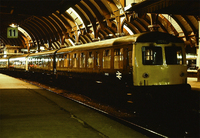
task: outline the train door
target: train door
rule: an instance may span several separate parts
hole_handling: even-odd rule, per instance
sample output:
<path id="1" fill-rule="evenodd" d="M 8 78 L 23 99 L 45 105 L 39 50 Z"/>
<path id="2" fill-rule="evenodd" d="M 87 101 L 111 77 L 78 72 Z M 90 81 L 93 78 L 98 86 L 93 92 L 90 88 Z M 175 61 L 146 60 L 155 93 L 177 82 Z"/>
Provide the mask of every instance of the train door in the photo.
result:
<path id="1" fill-rule="evenodd" d="M 124 55 L 123 53 L 124 57 L 124 61 L 123 64 L 124 66 L 123 71 L 127 78 L 126 77 L 127 82 L 127 85 L 132 85 L 133 83 L 133 58 L 134 60 L 133 55 L 133 46 L 131 45 L 132 46 L 128 46 L 124 48 Z"/>
<path id="2" fill-rule="evenodd" d="M 25 66 L 25 71 L 28 71 L 28 65 L 29 65 L 28 61 L 28 57 L 29 56 L 25 57 L 25 63 L 26 61 Z"/>
<path id="3" fill-rule="evenodd" d="M 99 72 L 101 69 L 102 63 L 102 59 L 101 61 L 102 57 L 102 53 L 99 49 L 98 51 L 95 51 L 95 70 L 97 70 Z"/>

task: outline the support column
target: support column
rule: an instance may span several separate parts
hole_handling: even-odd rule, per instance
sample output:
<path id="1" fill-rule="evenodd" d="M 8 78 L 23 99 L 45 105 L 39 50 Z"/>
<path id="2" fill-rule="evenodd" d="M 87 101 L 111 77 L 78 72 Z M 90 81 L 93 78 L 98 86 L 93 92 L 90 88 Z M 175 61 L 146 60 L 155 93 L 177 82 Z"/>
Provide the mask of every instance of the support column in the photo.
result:
<path id="1" fill-rule="evenodd" d="M 199 26 L 198 31 L 199 31 L 198 42 L 197 55 L 196 66 L 199 67 L 198 70 L 197 74 L 197 78 L 198 80 L 196 81 L 200 82 L 200 21 L 198 21 Z"/>
<path id="2" fill-rule="evenodd" d="M 157 23 L 159 14 L 151 13 L 150 15 L 151 25 L 150 25 L 147 27 L 151 30 L 149 31 L 158 31 L 159 25 Z"/>
<path id="3" fill-rule="evenodd" d="M 197 55 L 196 66 L 198 66 L 200 70 L 200 21 L 198 21 L 199 27 L 198 29 L 199 33 L 199 37 L 198 35 L 199 39 L 198 37 L 198 42 Z"/>

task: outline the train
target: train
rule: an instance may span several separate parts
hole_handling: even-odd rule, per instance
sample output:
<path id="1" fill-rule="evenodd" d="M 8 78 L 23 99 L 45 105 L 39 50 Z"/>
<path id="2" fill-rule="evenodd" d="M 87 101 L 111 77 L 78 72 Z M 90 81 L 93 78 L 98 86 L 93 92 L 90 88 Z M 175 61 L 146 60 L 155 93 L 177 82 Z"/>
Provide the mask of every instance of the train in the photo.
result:
<path id="1" fill-rule="evenodd" d="M 171 88 L 168 91 L 175 88 L 181 91 L 190 89 L 190 87 L 187 83 L 187 70 L 185 46 L 184 42 L 179 38 L 170 34 L 159 32 L 146 32 L 143 33 L 115 38 L 69 47 L 55 50 L 51 50 L 37 53 L 26 54 L 18 56 L 13 56 L 0 59 L 0 66 L 1 70 L 18 71 L 32 73 L 41 73 L 55 76 L 55 78 L 59 78 L 60 76 L 84 82 L 90 82 L 91 84 L 106 85 L 112 87 L 119 87 L 126 88 L 130 93 L 136 89 L 144 89 L 144 91 L 153 91 L 158 88 L 160 93 L 167 88 Z"/>

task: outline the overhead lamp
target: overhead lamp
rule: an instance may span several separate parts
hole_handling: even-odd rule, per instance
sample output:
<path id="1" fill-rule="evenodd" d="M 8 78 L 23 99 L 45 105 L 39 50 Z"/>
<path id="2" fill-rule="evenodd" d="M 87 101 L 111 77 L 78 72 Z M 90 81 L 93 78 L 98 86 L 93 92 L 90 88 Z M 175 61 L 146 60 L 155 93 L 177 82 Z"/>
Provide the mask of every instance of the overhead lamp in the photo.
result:
<path id="1" fill-rule="evenodd" d="M 10 26 L 11 27 L 17 27 L 17 24 L 12 23 Z"/>

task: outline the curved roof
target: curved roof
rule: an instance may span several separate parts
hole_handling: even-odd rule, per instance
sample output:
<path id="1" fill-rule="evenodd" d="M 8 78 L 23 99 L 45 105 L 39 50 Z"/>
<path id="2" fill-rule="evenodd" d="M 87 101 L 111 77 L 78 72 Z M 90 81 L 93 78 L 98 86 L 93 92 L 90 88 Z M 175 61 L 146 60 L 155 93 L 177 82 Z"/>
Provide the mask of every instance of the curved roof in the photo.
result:
<path id="1" fill-rule="evenodd" d="M 170 0 L 166 1 L 160 0 L 135 0 L 136 4 L 126 0 L 75 0 L 53 0 L 49 1 L 47 0 L 39 1 L 20 0 L 17 2 L 13 0 L 1 0 L 0 11 L 0 18 L 5 20 L 0 20 L 0 40 L 1 46 L 9 45 L 14 46 L 22 46 L 28 49 L 36 46 L 40 51 L 40 46 L 44 46 L 46 50 L 53 49 L 58 49 L 92 42 L 102 40 L 119 37 L 120 36 L 147 32 L 151 30 L 151 25 L 155 25 L 159 26 L 158 31 L 168 33 L 179 37 L 190 47 L 194 47 L 198 45 L 199 38 L 198 29 L 200 18 L 200 6 L 198 1 L 194 0 L 186 1 L 178 1 Z M 18 38 L 13 39 L 11 38 L 7 38 L 7 27 L 12 23 L 16 23 L 18 27 L 20 27 Z"/>

